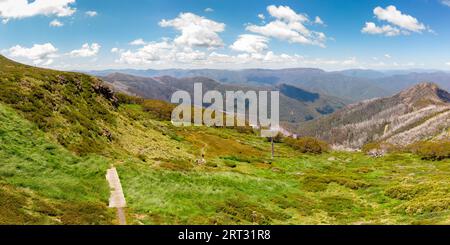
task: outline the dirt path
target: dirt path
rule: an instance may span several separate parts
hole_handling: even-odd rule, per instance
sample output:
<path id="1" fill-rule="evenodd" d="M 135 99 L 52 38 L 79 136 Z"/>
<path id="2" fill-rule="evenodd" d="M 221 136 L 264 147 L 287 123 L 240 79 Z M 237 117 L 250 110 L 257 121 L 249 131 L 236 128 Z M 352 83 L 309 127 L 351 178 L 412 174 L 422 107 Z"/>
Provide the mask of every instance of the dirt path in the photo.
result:
<path id="1" fill-rule="evenodd" d="M 109 184 L 111 192 L 109 202 L 109 207 L 112 208 L 117 208 L 118 219 L 120 225 L 126 225 L 126 218 L 124 209 L 122 209 L 126 207 L 126 202 L 118 174 L 116 168 L 112 168 L 107 170 L 106 178 Z"/>

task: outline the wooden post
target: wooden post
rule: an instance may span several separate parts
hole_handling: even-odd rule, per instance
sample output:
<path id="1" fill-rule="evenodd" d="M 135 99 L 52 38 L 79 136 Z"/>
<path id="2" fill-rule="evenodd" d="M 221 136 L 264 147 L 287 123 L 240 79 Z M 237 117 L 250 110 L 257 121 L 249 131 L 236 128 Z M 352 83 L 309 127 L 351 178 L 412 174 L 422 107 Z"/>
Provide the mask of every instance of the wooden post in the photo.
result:
<path id="1" fill-rule="evenodd" d="M 274 140 L 272 136 L 271 139 L 271 158 L 274 159 Z"/>

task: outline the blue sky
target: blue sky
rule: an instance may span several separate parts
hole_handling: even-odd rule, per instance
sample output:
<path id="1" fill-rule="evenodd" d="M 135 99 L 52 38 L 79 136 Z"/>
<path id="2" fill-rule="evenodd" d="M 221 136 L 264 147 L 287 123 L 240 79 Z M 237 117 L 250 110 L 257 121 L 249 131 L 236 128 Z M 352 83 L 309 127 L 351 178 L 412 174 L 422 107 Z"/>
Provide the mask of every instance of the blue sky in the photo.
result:
<path id="1" fill-rule="evenodd" d="M 19 0 L 2 0 L 0 4 L 0 49 L 2 54 L 19 61 L 39 66 L 70 70 L 121 68 L 150 68 L 154 69 L 173 68 L 221 68 L 225 69 L 260 68 L 314 67 L 330 70 L 338 70 L 351 68 L 386 69 L 410 69 L 417 68 L 450 70 L 450 0 L 400 0 L 394 1 L 356 0 L 306 0 L 284 1 L 249 0 L 245 1 L 223 0 L 141 0 L 131 1 L 109 0 L 37 0 L 33 1 Z"/>

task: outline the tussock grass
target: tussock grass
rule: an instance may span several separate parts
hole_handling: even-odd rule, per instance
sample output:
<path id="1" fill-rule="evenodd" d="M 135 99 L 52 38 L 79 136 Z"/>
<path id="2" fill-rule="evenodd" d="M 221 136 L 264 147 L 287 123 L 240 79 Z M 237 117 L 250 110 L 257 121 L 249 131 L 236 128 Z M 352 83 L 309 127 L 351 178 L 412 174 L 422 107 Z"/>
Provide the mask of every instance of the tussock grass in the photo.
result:
<path id="1" fill-rule="evenodd" d="M 112 222 L 111 214 L 107 210 L 107 203 L 109 190 L 104 180 L 104 171 L 107 166 L 107 160 L 97 156 L 79 157 L 53 142 L 33 124 L 25 120 L 11 109 L 0 103 L 0 184 L 2 191 L 0 197 L 1 206 L 0 217 L 0 223 L 28 223 L 32 224 L 39 223 L 92 224 L 108 223 Z"/>

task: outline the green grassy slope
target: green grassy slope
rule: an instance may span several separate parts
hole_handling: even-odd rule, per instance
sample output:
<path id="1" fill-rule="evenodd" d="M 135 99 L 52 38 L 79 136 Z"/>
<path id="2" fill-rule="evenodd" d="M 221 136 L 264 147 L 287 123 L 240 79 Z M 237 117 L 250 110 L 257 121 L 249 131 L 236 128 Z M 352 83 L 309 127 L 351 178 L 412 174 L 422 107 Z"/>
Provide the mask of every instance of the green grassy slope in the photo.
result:
<path id="1" fill-rule="evenodd" d="M 108 199 L 108 187 L 104 180 L 104 171 L 108 162 L 100 156 L 78 157 L 47 138 L 45 134 L 10 108 L 0 104 L 0 190 L 0 223 L 35 224 L 104 224 L 111 223 L 114 217 L 111 212 L 107 210 L 106 204 Z"/>
<path id="2" fill-rule="evenodd" d="M 117 166 L 127 201 L 128 222 L 134 224 L 408 224 L 417 223 L 450 224 L 450 160 L 426 161 L 409 154 L 388 155 L 381 158 L 371 158 L 359 153 L 346 153 L 334 152 L 321 155 L 303 155 L 283 143 L 276 144 L 276 158 L 270 159 L 270 142 L 251 133 L 233 129 L 194 127 L 175 128 L 169 121 L 159 118 L 165 107 L 164 103 L 152 101 L 134 104 L 132 100 L 119 99 L 96 79 L 85 75 L 45 70 L 17 64 L 0 56 L 0 223 L 13 224 L 99 224 L 116 223 L 113 210 L 108 209 L 108 189 L 105 177 L 106 169 L 112 165 Z M 207 163 L 198 164 L 203 153 Z"/>
<path id="3" fill-rule="evenodd" d="M 157 159 L 150 159 L 145 162 L 127 161 L 118 166 L 127 200 L 130 207 L 130 221 L 137 224 L 448 224 L 450 220 L 450 169 L 449 160 L 435 162 L 422 160 L 418 157 L 407 154 L 388 155 L 382 158 L 372 158 L 360 153 L 350 153 L 334 152 L 321 155 L 301 155 L 282 143 L 276 145 L 277 158 L 271 160 L 269 154 L 270 145 L 267 141 L 251 134 L 241 134 L 231 129 L 197 128 L 176 128 L 172 129 L 181 139 L 181 144 L 194 149 L 193 154 L 197 159 L 204 152 L 207 163 L 202 165 L 180 159 L 168 161 Z"/>
<path id="4" fill-rule="evenodd" d="M 42 69 L 15 63 L 0 56 L 0 101 L 22 112 L 25 118 L 33 122 L 42 130 L 49 133 L 62 145 L 75 152 L 82 154 L 103 151 L 111 140 L 109 132 L 115 123 L 114 110 L 114 98 L 110 90 L 102 85 L 100 81 L 84 74 L 63 72 Z"/>

